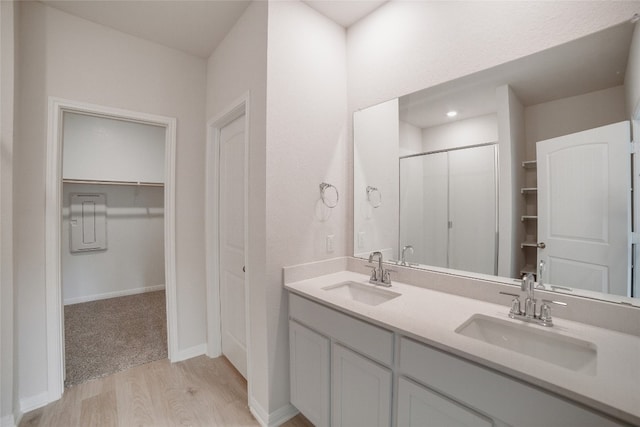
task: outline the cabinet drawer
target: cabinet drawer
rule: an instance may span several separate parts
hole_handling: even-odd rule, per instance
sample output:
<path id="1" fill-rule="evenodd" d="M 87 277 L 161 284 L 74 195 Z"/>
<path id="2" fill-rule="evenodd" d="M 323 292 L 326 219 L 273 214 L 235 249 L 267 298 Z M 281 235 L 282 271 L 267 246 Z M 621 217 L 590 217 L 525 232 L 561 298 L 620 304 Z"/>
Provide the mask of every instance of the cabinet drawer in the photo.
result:
<path id="1" fill-rule="evenodd" d="M 504 375 L 477 365 L 402 336 L 400 343 L 399 365 L 400 373 L 414 379 L 439 393 L 481 413 L 488 414 L 494 419 L 510 425 L 538 427 L 543 426 L 584 427 L 588 426 L 599 427 L 625 425 L 544 391 L 536 387 L 527 385 Z"/>
<path id="2" fill-rule="evenodd" d="M 290 317 L 325 335 L 345 344 L 363 354 L 385 365 L 391 365 L 393 361 L 393 333 L 389 331 L 367 323 L 294 294 L 289 293 L 289 309 Z"/>

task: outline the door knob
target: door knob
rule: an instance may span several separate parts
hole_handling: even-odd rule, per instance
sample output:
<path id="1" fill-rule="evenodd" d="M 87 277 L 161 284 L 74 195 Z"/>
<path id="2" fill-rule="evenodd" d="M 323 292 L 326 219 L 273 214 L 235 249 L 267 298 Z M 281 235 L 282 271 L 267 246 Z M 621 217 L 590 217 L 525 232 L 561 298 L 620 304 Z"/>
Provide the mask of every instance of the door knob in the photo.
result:
<path id="1" fill-rule="evenodd" d="M 245 266 L 243 266 L 242 271 L 245 272 L 246 270 L 245 271 Z"/>
<path id="2" fill-rule="evenodd" d="M 540 249 L 544 249 L 546 248 L 546 244 L 543 242 L 537 243 L 536 247 Z"/>

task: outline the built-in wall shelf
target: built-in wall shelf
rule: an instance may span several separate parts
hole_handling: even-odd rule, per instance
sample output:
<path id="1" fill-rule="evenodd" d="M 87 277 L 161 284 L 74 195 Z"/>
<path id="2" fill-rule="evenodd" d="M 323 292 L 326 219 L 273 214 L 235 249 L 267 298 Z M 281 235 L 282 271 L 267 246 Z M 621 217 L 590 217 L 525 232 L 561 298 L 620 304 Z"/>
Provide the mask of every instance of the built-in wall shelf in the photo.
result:
<path id="1" fill-rule="evenodd" d="M 520 271 L 521 276 L 525 274 L 529 274 L 530 273 L 536 275 L 536 270 L 534 266 L 528 264 L 524 266 Z"/>
<path id="2" fill-rule="evenodd" d="M 63 179 L 63 183 L 70 184 L 82 184 L 105 185 L 113 185 L 136 186 L 163 187 L 164 187 L 164 183 L 160 182 L 146 182 L 124 181 L 119 181 L 97 180 L 91 180 L 69 179 Z"/>
<path id="3" fill-rule="evenodd" d="M 527 231 L 527 235 L 521 236 L 520 239 L 522 239 L 520 244 L 521 250 L 519 264 L 524 265 L 520 271 L 520 276 L 530 273 L 536 275 L 535 266 L 537 260 L 537 250 L 526 248 L 537 248 L 537 222 L 538 218 L 537 213 L 538 188 L 534 186 L 531 187 L 521 187 L 520 190 L 523 197 L 522 213 L 526 213 L 520 217 L 524 227 Z M 537 165 L 537 160 L 526 160 L 521 162 L 523 170 L 523 181 L 521 185 L 536 185 Z M 528 214 L 533 212 L 533 215 Z"/>

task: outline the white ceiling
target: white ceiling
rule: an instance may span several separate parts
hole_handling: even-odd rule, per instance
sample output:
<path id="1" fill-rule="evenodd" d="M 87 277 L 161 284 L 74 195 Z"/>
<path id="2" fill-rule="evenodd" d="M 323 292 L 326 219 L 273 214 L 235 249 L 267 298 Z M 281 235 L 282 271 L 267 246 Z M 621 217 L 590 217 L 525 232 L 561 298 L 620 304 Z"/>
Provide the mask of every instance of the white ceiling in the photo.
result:
<path id="1" fill-rule="evenodd" d="M 632 23 L 625 23 L 559 46 L 459 79 L 401 97 L 400 102 L 400 119 L 419 127 L 425 128 L 453 121 L 446 117 L 446 112 L 453 109 L 459 112 L 455 120 L 463 119 L 496 112 L 495 90 L 498 86 L 509 84 L 525 107 L 545 102 L 613 87 L 623 84 L 633 28 Z"/>
<path id="2" fill-rule="evenodd" d="M 47 5 L 93 22 L 154 42 L 192 54 L 202 58 L 208 58 L 239 18 L 249 4 L 250 0 L 39 0 Z M 309 0 L 304 2 L 343 27 L 347 27 L 367 15 L 388 0 Z"/>
<path id="3" fill-rule="evenodd" d="M 303 2 L 330 19 L 342 26 L 347 28 L 367 15 L 389 0 L 303 0 Z"/>
<path id="4" fill-rule="evenodd" d="M 84 0 L 40 0 L 41 2 L 63 11 L 102 25 L 154 42 L 204 58 L 208 58 L 245 10 L 251 1 L 238 0 L 226 1 L 218 0 L 196 1 L 188 0 L 152 1 Z"/>

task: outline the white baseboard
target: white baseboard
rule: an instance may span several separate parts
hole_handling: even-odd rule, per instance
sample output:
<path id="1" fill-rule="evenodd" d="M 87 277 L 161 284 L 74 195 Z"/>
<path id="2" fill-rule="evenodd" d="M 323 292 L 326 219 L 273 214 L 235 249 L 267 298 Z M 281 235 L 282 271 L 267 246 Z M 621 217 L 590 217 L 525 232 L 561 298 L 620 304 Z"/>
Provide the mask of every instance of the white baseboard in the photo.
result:
<path id="1" fill-rule="evenodd" d="M 275 427 L 279 426 L 295 416 L 300 412 L 292 405 L 290 403 L 268 414 L 264 409 L 253 397 L 249 397 L 249 407 L 250 411 L 262 427 Z"/>
<path id="2" fill-rule="evenodd" d="M 13 415 L 4 415 L 0 420 L 0 427 L 16 427 L 17 423 Z"/>
<path id="3" fill-rule="evenodd" d="M 269 414 L 269 427 L 274 427 L 279 426 L 295 416 L 300 412 L 290 403 L 274 411 Z"/>
<path id="4" fill-rule="evenodd" d="M 269 415 L 255 399 L 251 396 L 249 396 L 249 407 L 250 411 L 255 418 L 262 427 L 268 427 L 269 419 Z"/>
<path id="5" fill-rule="evenodd" d="M 73 298 L 65 299 L 64 301 L 64 305 L 69 305 L 99 300 L 132 295 L 163 290 L 165 289 L 165 284 L 161 285 L 151 286 L 124 290 L 91 295 Z"/>
<path id="6" fill-rule="evenodd" d="M 203 343 L 189 348 L 178 351 L 176 356 L 171 359 L 171 362 L 178 362 L 202 355 L 205 355 L 207 350 L 207 344 Z"/>
<path id="7" fill-rule="evenodd" d="M 44 392 L 37 395 L 25 398 L 20 399 L 20 413 L 24 414 L 47 405 L 50 402 L 49 397 L 49 392 Z"/>

